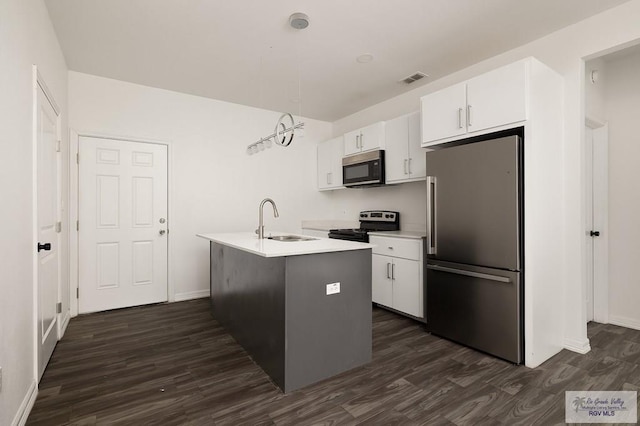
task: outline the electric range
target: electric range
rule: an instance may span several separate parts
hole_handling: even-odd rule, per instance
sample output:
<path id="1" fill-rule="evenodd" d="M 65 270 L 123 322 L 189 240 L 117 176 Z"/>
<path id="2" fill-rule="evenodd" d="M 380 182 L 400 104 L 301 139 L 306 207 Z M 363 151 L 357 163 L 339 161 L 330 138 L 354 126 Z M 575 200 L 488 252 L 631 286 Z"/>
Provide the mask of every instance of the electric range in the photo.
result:
<path id="1" fill-rule="evenodd" d="M 359 213 L 360 228 L 346 229 L 333 229 L 329 231 L 329 238 L 347 240 L 367 243 L 369 240 L 368 232 L 389 231 L 396 231 L 400 229 L 399 212 L 376 210 L 370 211 L 363 211 Z"/>

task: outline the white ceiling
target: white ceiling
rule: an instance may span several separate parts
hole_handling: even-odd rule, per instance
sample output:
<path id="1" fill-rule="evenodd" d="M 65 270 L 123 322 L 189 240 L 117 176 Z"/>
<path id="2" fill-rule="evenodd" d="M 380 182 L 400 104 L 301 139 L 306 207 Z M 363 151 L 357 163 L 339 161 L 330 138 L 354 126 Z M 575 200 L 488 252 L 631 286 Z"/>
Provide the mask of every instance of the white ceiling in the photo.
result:
<path id="1" fill-rule="evenodd" d="M 625 0 L 232 0 L 45 0 L 70 70 L 237 103 L 333 121 L 455 71 L 618 5 Z M 296 30 L 288 26 L 288 16 L 295 12 L 307 13 L 311 25 L 305 30 Z M 422 71 L 430 76 L 408 87 L 397 81 L 417 71 Z M 355 57 L 365 53 L 373 54 L 374 61 L 364 64 L 357 63 Z M 302 102 L 297 104 L 299 86 Z"/>

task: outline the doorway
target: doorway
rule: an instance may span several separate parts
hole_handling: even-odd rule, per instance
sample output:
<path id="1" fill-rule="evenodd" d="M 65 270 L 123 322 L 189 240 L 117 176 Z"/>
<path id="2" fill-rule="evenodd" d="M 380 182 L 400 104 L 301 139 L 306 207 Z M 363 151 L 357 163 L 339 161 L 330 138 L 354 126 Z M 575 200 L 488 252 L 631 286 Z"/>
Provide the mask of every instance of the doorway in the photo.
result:
<path id="1" fill-rule="evenodd" d="M 168 301 L 168 272 L 168 149 L 166 145 L 96 137 L 80 136 L 79 140 L 78 223 L 78 313 L 86 313 Z"/>
<path id="2" fill-rule="evenodd" d="M 34 157 L 36 210 L 35 223 L 37 241 L 34 248 L 36 255 L 35 305 L 36 323 L 37 378 L 40 381 L 59 338 L 58 329 L 60 309 L 61 232 L 62 228 L 61 209 L 61 145 L 61 131 L 60 110 L 39 73 L 34 68 L 35 92 L 35 113 L 34 117 L 35 145 Z"/>
<path id="3" fill-rule="evenodd" d="M 586 297 L 586 304 L 587 322 L 592 321 L 608 323 L 608 180 L 608 125 L 600 123 L 594 120 L 587 119 L 585 131 L 586 219 L 586 276 L 587 280 Z"/>

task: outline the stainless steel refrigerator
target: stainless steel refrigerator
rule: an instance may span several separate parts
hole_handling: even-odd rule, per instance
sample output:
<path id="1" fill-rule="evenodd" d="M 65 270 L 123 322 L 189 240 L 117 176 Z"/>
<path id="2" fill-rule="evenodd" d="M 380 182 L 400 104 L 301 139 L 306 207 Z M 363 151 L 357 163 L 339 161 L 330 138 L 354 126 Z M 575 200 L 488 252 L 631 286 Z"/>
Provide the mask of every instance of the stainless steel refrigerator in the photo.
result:
<path id="1" fill-rule="evenodd" d="M 426 154 L 427 184 L 426 316 L 428 331 L 518 364 L 523 362 L 523 143 L 520 135 L 513 134 L 440 149 Z"/>

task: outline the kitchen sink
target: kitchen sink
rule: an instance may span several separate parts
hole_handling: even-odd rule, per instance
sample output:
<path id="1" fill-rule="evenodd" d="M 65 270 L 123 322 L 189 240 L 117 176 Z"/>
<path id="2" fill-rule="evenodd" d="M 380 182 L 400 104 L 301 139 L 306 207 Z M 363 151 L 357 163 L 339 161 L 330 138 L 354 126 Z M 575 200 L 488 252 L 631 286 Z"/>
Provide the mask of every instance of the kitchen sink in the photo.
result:
<path id="1" fill-rule="evenodd" d="M 267 238 L 276 241 L 293 242 L 306 241 L 317 240 L 317 238 L 293 235 L 283 235 L 279 236 L 271 236 Z"/>

